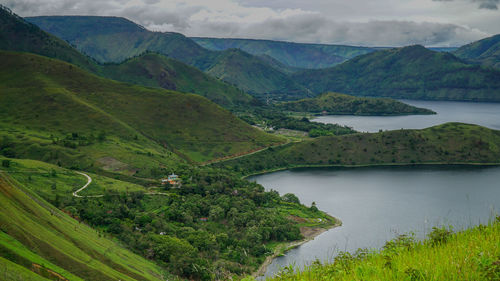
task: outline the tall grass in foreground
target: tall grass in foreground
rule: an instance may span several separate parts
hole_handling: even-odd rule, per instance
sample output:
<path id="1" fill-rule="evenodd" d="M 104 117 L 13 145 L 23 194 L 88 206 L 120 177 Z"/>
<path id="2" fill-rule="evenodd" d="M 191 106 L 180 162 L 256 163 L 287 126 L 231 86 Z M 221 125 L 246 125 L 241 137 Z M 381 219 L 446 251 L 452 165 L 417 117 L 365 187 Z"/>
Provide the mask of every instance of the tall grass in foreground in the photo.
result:
<path id="1" fill-rule="evenodd" d="M 412 235 L 403 235 L 389 242 L 380 250 L 359 250 L 353 254 L 345 252 L 339 254 L 331 264 L 322 264 L 318 261 L 302 270 L 297 270 L 290 266 L 285 268 L 274 277 L 268 280 L 276 281 L 283 280 L 388 280 L 500 280 L 500 216 L 487 225 L 481 225 L 461 232 L 455 233 L 445 228 L 434 228 L 425 241 L 416 241 Z"/>

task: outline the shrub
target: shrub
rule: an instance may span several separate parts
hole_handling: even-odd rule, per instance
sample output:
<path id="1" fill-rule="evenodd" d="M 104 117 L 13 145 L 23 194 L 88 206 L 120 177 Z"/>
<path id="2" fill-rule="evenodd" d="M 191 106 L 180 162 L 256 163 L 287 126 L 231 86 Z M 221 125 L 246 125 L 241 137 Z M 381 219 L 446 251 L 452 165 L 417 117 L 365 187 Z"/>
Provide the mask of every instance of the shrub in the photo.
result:
<path id="1" fill-rule="evenodd" d="M 451 229 L 447 229 L 443 227 L 441 228 L 434 227 L 431 229 L 433 229 L 431 233 L 429 233 L 428 237 L 433 245 L 439 245 L 447 242 L 451 236 L 453 234 L 452 233 Z"/>
<path id="2" fill-rule="evenodd" d="M 10 168 L 10 160 L 4 159 L 6 160 L 2 160 L 2 167 L 8 168 L 9 166 Z"/>

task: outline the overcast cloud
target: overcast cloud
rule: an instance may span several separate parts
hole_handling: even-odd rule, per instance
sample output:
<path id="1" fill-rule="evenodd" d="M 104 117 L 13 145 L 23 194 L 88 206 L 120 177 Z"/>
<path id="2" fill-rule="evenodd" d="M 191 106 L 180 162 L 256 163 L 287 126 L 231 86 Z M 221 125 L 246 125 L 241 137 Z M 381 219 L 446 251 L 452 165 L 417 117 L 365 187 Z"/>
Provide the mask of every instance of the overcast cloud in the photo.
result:
<path id="1" fill-rule="evenodd" d="M 478 8 L 481 9 L 498 10 L 498 5 L 500 1 L 500 0 L 466 0 L 464 1 L 474 2 L 478 4 Z M 452 2 L 456 0 L 434 0 L 432 1 L 441 2 Z"/>
<path id="2" fill-rule="evenodd" d="M 372 46 L 399 46 L 413 44 L 423 44 L 427 46 L 456 46 L 486 37 L 500 32 L 500 13 L 498 9 L 499 0 L 379 0 L 375 1 L 357 0 L 266 0 L 81 0 L 0 0 L 5 5 L 22 16 L 53 15 L 82 15 L 123 16 L 155 31 L 175 31 L 190 36 L 251 38 L 281 40 L 301 42 L 345 44 Z"/>

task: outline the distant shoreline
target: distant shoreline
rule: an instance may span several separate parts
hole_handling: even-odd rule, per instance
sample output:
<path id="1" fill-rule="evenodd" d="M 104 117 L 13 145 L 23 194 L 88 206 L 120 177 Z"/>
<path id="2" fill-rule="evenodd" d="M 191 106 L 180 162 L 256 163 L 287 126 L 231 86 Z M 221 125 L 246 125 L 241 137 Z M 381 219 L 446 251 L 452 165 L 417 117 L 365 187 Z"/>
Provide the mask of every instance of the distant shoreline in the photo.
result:
<path id="1" fill-rule="evenodd" d="M 242 176 L 242 179 L 246 179 L 249 177 L 267 174 L 276 172 L 280 171 L 296 169 L 301 168 L 354 168 L 377 167 L 393 167 L 426 166 L 430 166 L 434 165 L 439 166 L 475 166 L 473 167 L 482 166 L 500 166 L 500 162 L 498 163 L 480 163 L 446 162 L 425 162 L 421 163 L 394 163 L 372 164 L 343 165 L 341 164 L 313 164 L 295 165 L 287 167 L 277 168 L 269 170 L 265 170 L 257 172 Z"/>

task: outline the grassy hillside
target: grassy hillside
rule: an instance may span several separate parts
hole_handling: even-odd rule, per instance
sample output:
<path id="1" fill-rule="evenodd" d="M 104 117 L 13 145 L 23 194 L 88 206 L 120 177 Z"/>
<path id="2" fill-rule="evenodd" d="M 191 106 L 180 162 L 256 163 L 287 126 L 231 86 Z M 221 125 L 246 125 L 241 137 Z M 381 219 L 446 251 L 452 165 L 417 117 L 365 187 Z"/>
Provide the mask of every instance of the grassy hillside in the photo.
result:
<path id="1" fill-rule="evenodd" d="M 35 194 L 27 190 L 15 180 L 4 173 L 0 173 L 0 201 L 2 208 L 0 215 L 0 251 L 2 272 L 0 276 L 6 280 L 31 280 L 26 278 L 35 278 L 32 280 L 42 280 L 42 276 L 52 280 L 88 280 L 161 280 L 164 276 L 162 269 L 149 261 L 123 248 L 118 244 L 110 239 L 102 236 L 95 230 L 81 223 L 53 207 Z M 30 270 L 40 275 L 34 275 Z"/>
<path id="2" fill-rule="evenodd" d="M 229 107 L 239 105 L 247 105 L 256 102 L 253 97 L 234 87 L 216 79 L 195 68 L 173 59 L 168 58 L 162 55 L 154 53 L 147 53 L 118 64 L 104 64 L 101 72 L 103 76 L 116 80 L 152 87 L 156 87 L 190 93 L 196 93 L 220 105 Z"/>
<path id="3" fill-rule="evenodd" d="M 395 100 L 384 98 L 363 98 L 337 93 L 324 93 L 314 98 L 304 99 L 297 101 L 286 102 L 277 105 L 278 108 L 284 110 L 298 112 L 308 112 L 316 114 L 325 113 L 342 115 L 340 114 L 355 115 L 394 115 L 417 114 L 433 114 L 434 112 L 428 109 L 418 108 Z"/>
<path id="4" fill-rule="evenodd" d="M 381 251 L 373 251 L 361 250 L 355 254 L 343 253 L 336 257 L 333 263 L 329 264 L 314 263 L 302 271 L 296 271 L 292 267 L 286 268 L 276 277 L 267 279 L 271 281 L 286 280 L 309 281 L 336 280 L 437 280 L 500 280 L 500 219 L 498 216 L 495 221 L 486 226 L 480 225 L 474 228 L 457 233 L 453 233 L 446 229 L 435 229 L 429 235 L 428 239 L 424 241 L 416 241 L 410 236 L 402 236 L 387 243 Z"/>
<path id="5" fill-rule="evenodd" d="M 151 32 L 125 18 L 85 16 L 52 16 L 50 17 L 32 17 L 26 19 L 44 30 L 74 44 L 79 50 L 101 62 L 120 62 L 124 60 L 141 54 L 147 51 L 157 52 L 203 70 L 215 77 L 228 82 L 245 91 L 256 94 L 269 93 L 276 93 L 293 96 L 298 95 L 305 98 L 309 93 L 300 85 L 296 83 L 278 69 L 270 65 L 264 60 L 246 53 L 232 50 L 224 51 L 213 51 L 203 48 L 190 39 L 178 33 L 171 33 Z"/>
<path id="6" fill-rule="evenodd" d="M 500 71 L 485 68 L 475 65 L 469 65 L 449 53 L 438 53 L 417 45 L 408 47 L 380 51 L 357 57 L 338 66 L 331 68 L 319 70 L 311 70 L 295 73 L 293 78 L 316 93 L 331 91 L 363 96 L 380 96 L 396 98 L 442 100 L 496 101 L 500 101 Z"/>
<path id="7" fill-rule="evenodd" d="M 424 163 L 428 164 L 457 163 L 465 164 L 470 163 L 500 163 L 500 131 L 492 130 L 481 126 L 457 123 L 449 123 L 420 130 L 403 130 L 387 131 L 379 133 L 321 137 L 316 139 L 270 149 L 251 155 L 218 164 L 246 174 L 278 169 L 305 166 L 329 166 L 339 165 L 344 166 L 375 165 L 414 164 Z"/>
<path id="8" fill-rule="evenodd" d="M 189 161 L 201 162 L 253 150 L 280 142 L 278 138 L 265 134 L 233 116 L 230 112 L 199 96 L 158 89 L 135 86 L 97 77 L 69 64 L 59 61 L 25 53 L 2 52 L 0 54 L 0 79 L 6 82 L 1 85 L 0 120 L 3 127 L 22 132 L 26 130 L 36 132 L 27 136 L 27 142 L 32 138 L 46 139 L 44 143 L 51 145 L 65 145 L 68 150 L 76 150 L 84 157 L 88 156 L 86 149 L 100 158 L 114 155 L 113 149 L 120 149 L 128 155 L 139 154 L 155 154 L 165 150 L 175 152 L 178 156 L 174 156 L 173 161 L 180 156 Z M 118 145 L 99 141 L 107 138 L 112 139 Z M 126 163 L 135 158 L 124 155 L 122 162 Z M 19 144 L 20 150 L 30 150 L 29 146 Z M 35 151 L 49 149 L 46 145 L 40 148 L 31 148 Z M 156 152 L 147 151 L 139 152 L 148 147 Z M 13 138 L 13 143 L 23 140 Z M 134 143 L 141 144 L 134 149 Z M 158 155 L 160 161 L 163 156 Z"/>
<path id="9" fill-rule="evenodd" d="M 312 96 L 308 90 L 291 79 L 285 74 L 275 69 L 256 57 L 236 49 L 230 49 L 221 54 L 218 58 L 216 64 L 207 69 L 207 73 L 229 83 L 237 86 L 243 90 L 258 96 L 269 94 L 274 98 L 279 99 L 285 99 L 293 97 L 297 97 Z"/>
<path id="10" fill-rule="evenodd" d="M 267 55 L 286 65 L 297 68 L 305 68 L 310 69 L 331 67 L 359 55 L 369 53 L 376 50 L 372 48 L 337 45 L 297 43 L 289 42 L 264 40 L 246 39 L 216 38 L 209 38 L 193 37 L 192 39 L 201 46 L 210 50 L 220 51 L 235 48 L 237 48 L 254 55 Z"/>
<path id="11" fill-rule="evenodd" d="M 456 56 L 470 62 L 474 63 L 478 63 L 482 65 L 500 68 L 500 34 L 491 37 L 474 42 L 464 46 L 453 52 Z"/>

